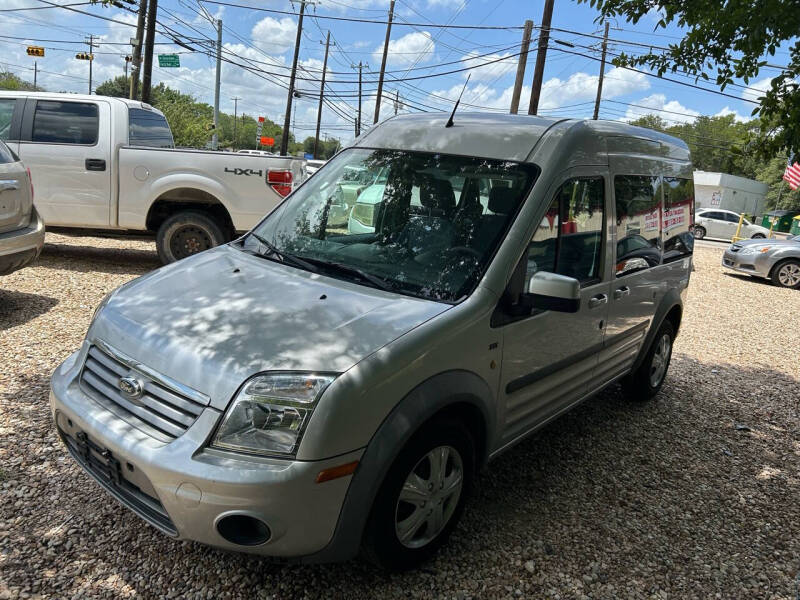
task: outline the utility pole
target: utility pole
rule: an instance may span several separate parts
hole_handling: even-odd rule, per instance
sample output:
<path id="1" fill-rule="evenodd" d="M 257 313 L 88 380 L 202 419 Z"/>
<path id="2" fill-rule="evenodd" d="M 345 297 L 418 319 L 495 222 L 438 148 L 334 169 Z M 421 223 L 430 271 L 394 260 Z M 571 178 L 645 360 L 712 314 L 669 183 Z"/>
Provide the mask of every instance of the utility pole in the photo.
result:
<path id="1" fill-rule="evenodd" d="M 152 69 L 155 29 L 157 14 L 157 4 L 158 0 L 149 0 L 146 29 L 146 35 L 144 53 L 144 71 L 142 79 L 142 89 L 141 98 L 142 102 L 150 104 L 151 91 Z"/>
<path id="2" fill-rule="evenodd" d="M 314 159 L 318 159 L 318 150 L 322 111 L 327 64 L 330 41 L 330 32 L 328 29 L 325 45 L 325 53 L 324 57 L 319 100 L 314 147 L 313 155 Z"/>
<path id="3" fill-rule="evenodd" d="M 218 147 L 219 110 L 220 92 L 221 62 L 222 28 L 222 19 L 217 20 L 216 69 L 215 85 L 214 106 L 214 131 L 212 137 L 212 149 L 217 151 Z"/>
<path id="4" fill-rule="evenodd" d="M 525 74 L 530 41 L 533 24 L 532 20 L 526 20 L 524 26 L 521 48 L 521 52 L 519 58 L 517 72 L 511 101 L 510 114 L 517 114 L 518 110 L 521 92 Z"/>
<path id="5" fill-rule="evenodd" d="M 291 125 L 292 107 L 297 66 L 301 42 L 303 18 L 306 4 L 313 3 L 308 0 L 299 0 L 300 6 L 292 68 L 287 96 L 287 103 L 284 120 L 284 126 L 282 132 L 280 149 L 279 152 L 281 156 L 286 156 L 288 152 L 289 134 L 289 130 Z"/>
<path id="6" fill-rule="evenodd" d="M 127 82 L 128 76 L 128 64 L 131 60 L 131 56 L 127 54 L 124 58 L 124 77 Z"/>
<path id="7" fill-rule="evenodd" d="M 394 113 L 395 117 L 398 113 L 399 103 L 399 89 L 397 89 L 394 104 Z"/>
<path id="8" fill-rule="evenodd" d="M 233 134 L 233 150 L 236 151 L 237 149 L 237 139 L 236 135 L 237 127 L 237 117 L 238 101 L 242 98 L 236 97 L 231 98 L 234 102 L 234 111 Z"/>
<path id="9" fill-rule="evenodd" d="M 88 38 L 88 42 L 85 42 L 89 47 L 89 94 L 92 95 L 92 85 L 93 63 L 93 49 L 100 46 L 93 43 L 94 36 L 89 34 Z"/>
<path id="10" fill-rule="evenodd" d="M 361 131 L 362 115 L 362 67 L 370 68 L 368 64 L 365 64 L 360 61 L 358 65 L 351 64 L 352 69 L 358 68 L 358 116 L 355 125 L 355 134 L 357 138 L 360 135 Z"/>
<path id="11" fill-rule="evenodd" d="M 545 0 L 544 10 L 538 43 L 538 47 L 529 107 L 528 115 L 537 115 L 543 79 L 545 62 L 549 40 L 550 29 L 554 4 L 554 0 Z"/>
<path id="12" fill-rule="evenodd" d="M 34 90 L 36 90 L 37 86 L 37 78 L 38 72 L 37 61 L 34 61 L 34 80 L 33 84 L 34 86 Z"/>
<path id="13" fill-rule="evenodd" d="M 594 110 L 593 119 L 597 120 L 599 116 L 599 112 L 601 100 L 605 66 L 607 49 L 607 42 L 609 30 L 609 23 L 607 20 L 605 24 L 601 58 L 600 70 L 598 82 L 597 93 Z"/>
<path id="14" fill-rule="evenodd" d="M 129 99 L 137 99 L 139 81 L 141 66 L 142 50 L 145 21 L 145 17 L 147 10 L 147 0 L 140 0 L 137 22 L 136 37 L 131 40 L 133 44 L 131 78 L 129 88 Z"/>
<path id="15" fill-rule="evenodd" d="M 391 0 L 390 5 L 386 32 L 379 78 L 373 123 L 376 124 L 378 122 L 380 114 L 380 108 L 385 71 L 392 24 L 395 4 L 395 0 Z"/>

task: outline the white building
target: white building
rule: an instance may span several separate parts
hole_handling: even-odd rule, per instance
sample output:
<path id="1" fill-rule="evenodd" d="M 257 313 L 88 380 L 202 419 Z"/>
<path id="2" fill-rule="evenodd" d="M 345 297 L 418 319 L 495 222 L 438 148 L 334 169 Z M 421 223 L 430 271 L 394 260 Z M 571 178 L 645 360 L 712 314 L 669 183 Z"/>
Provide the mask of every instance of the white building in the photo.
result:
<path id="1" fill-rule="evenodd" d="M 746 178 L 723 173 L 699 171 L 694 171 L 695 199 L 695 210 L 702 208 L 720 208 L 750 215 L 761 216 L 765 211 L 765 197 L 768 190 L 768 184 Z"/>

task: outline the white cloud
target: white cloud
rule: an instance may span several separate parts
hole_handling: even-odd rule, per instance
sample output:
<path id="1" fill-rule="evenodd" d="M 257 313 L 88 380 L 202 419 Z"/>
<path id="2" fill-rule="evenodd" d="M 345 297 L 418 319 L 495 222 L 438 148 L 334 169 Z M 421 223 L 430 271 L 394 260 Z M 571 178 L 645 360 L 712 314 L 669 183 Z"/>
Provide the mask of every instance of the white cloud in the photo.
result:
<path id="1" fill-rule="evenodd" d="M 251 30 L 251 36 L 253 44 L 267 53 L 276 55 L 281 54 L 294 47 L 295 43 L 297 27 L 297 22 L 293 19 L 289 17 L 278 19 L 271 17 L 265 17 L 256 23 Z"/>
<path id="2" fill-rule="evenodd" d="M 751 100 L 758 101 L 771 86 L 772 77 L 766 77 L 762 79 L 751 83 L 746 87 L 751 88 L 742 90 L 742 98 L 746 100 Z"/>
<path id="3" fill-rule="evenodd" d="M 397 39 L 390 40 L 387 57 L 387 64 L 394 67 L 409 67 L 416 62 L 421 52 L 426 52 L 418 63 L 423 63 L 429 60 L 435 50 L 435 44 L 430 33 L 426 31 L 409 33 Z M 383 49 L 383 43 L 374 50 L 372 57 L 376 65 L 381 65 Z"/>
<path id="4" fill-rule="evenodd" d="M 470 74 L 470 81 L 486 81 L 495 79 L 513 70 L 516 66 L 517 57 L 511 57 L 509 53 L 499 54 L 481 55 L 477 52 L 472 52 L 462 56 L 463 63 L 458 65 L 454 65 L 448 68 L 457 68 L 472 67 L 493 61 L 499 61 L 480 67 L 474 68 L 470 71 L 462 73 L 465 78 Z M 479 56 L 481 58 L 473 58 Z"/>
<path id="5" fill-rule="evenodd" d="M 727 106 L 726 106 L 718 112 L 712 116 L 718 117 L 730 115 L 734 115 L 735 122 L 743 123 L 749 121 L 751 117 L 741 115 L 738 111 L 734 110 Z"/>
<path id="6" fill-rule="evenodd" d="M 697 111 L 687 108 L 675 100 L 667 101 L 666 96 L 658 92 L 633 103 L 648 108 L 629 107 L 624 118 L 625 121 L 635 120 L 647 114 L 653 114 L 671 123 L 686 123 L 694 121 L 695 118 L 701 114 Z"/>

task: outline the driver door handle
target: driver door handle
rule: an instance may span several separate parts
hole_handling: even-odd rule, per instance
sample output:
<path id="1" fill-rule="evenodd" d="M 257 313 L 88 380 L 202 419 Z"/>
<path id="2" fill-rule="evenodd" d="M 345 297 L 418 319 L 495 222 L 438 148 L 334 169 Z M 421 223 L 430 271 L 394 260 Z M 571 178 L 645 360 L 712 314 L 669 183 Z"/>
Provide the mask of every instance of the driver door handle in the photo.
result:
<path id="1" fill-rule="evenodd" d="M 7 191 L 13 191 L 19 189 L 19 184 L 18 180 L 0 180 L 0 192 Z"/>
<path id="2" fill-rule="evenodd" d="M 628 286 L 624 286 L 619 288 L 614 291 L 614 299 L 617 300 L 630 295 L 630 289 Z"/>
<path id="3" fill-rule="evenodd" d="M 589 299 L 588 307 L 592 309 L 607 303 L 608 301 L 608 296 L 605 294 L 599 294 Z"/>

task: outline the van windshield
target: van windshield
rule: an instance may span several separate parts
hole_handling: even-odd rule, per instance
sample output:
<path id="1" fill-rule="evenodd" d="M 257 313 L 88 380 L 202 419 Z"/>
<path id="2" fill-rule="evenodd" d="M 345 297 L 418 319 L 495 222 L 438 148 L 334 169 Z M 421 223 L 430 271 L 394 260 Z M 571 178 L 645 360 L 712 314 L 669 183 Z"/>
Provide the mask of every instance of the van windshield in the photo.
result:
<path id="1" fill-rule="evenodd" d="M 349 149 L 340 153 L 256 227 L 242 244 L 253 253 L 262 241 L 269 245 L 263 255 L 329 275 L 406 294 L 439 301 L 454 302 L 470 294 L 487 267 L 538 174 L 535 166 L 506 161 L 394 150 Z"/>

